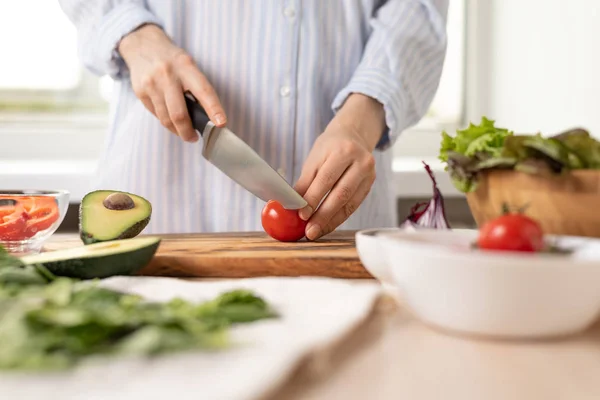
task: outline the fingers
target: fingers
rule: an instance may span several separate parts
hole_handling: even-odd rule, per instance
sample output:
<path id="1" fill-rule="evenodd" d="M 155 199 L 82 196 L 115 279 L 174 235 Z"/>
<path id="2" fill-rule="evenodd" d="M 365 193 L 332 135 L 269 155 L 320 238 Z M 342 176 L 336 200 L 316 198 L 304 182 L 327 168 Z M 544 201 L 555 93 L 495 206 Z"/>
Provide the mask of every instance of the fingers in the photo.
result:
<path id="1" fill-rule="evenodd" d="M 183 95 L 183 89 L 179 83 L 173 82 L 165 89 L 165 101 L 171 123 L 173 124 L 178 135 L 184 140 L 190 142 L 195 142 L 199 140 L 198 136 L 192 125 Z"/>
<path id="2" fill-rule="evenodd" d="M 317 167 L 309 164 L 305 164 L 298 181 L 294 186 L 294 189 L 302 196 L 304 196 L 314 178 L 315 178 L 317 171 Z M 311 161 L 307 160 L 307 163 Z"/>
<path id="3" fill-rule="evenodd" d="M 310 157 L 302 171 L 301 176 L 293 188 L 302 196 L 304 196 L 315 177 L 318 169 L 316 165 L 311 164 Z M 299 210 L 299 216 L 302 220 L 307 221 L 310 217 L 314 211 L 313 207 L 308 203 L 307 206 Z"/>
<path id="4" fill-rule="evenodd" d="M 311 241 L 323 235 L 323 232 L 328 225 L 331 219 L 341 210 L 348 213 L 348 216 L 352 214 L 358 205 L 350 202 L 354 197 L 359 187 L 365 179 L 365 172 L 357 162 L 349 168 L 346 171 L 337 182 L 331 191 L 311 218 L 307 226 L 307 236 Z"/>
<path id="5" fill-rule="evenodd" d="M 191 56 L 181 49 L 174 51 L 169 48 L 167 52 L 157 55 L 158 59 L 154 59 L 149 61 L 143 58 L 131 66 L 132 74 L 132 84 L 135 94 L 143 103 L 146 108 L 159 119 L 162 125 L 188 142 L 197 142 L 199 138 L 192 124 L 187 108 L 184 96 L 185 90 L 190 90 L 204 108 L 215 125 L 223 127 L 226 123 L 225 113 L 216 93 L 212 86 L 201 72 Z"/>
<path id="6" fill-rule="evenodd" d="M 314 177 L 305 192 L 303 196 L 311 208 L 309 211 L 316 210 L 319 205 L 327 193 L 333 188 L 336 183 L 344 173 L 352 161 L 338 157 L 333 156 L 326 159 L 324 163 L 318 168 Z M 299 214 L 302 219 L 306 220 L 310 217 L 304 209 Z M 301 185 L 305 185 L 304 179 L 308 179 L 311 174 L 309 171 L 306 178 L 302 178 L 298 181 Z"/>
<path id="7" fill-rule="evenodd" d="M 152 101 L 149 96 L 143 95 L 145 96 L 140 96 L 140 100 L 149 111 L 156 116 L 156 114 Z"/>
<path id="8" fill-rule="evenodd" d="M 319 237 L 326 235 L 332 232 L 352 215 L 368 195 L 375 179 L 373 178 L 363 180 L 357 189 L 354 195 L 328 222 L 321 231 Z M 308 238 L 312 241 L 316 239 Z"/>
<path id="9" fill-rule="evenodd" d="M 162 92 L 154 88 L 149 91 L 149 95 L 154 111 L 154 113 L 159 120 L 161 124 L 174 133 L 177 134 L 175 127 L 172 122 L 165 102 L 164 96 Z"/>
<path id="10" fill-rule="evenodd" d="M 221 127 L 226 125 L 226 115 L 216 92 L 205 76 L 199 71 L 194 62 L 193 66 L 188 66 L 181 76 L 184 88 L 184 90 L 189 90 L 200 103 L 213 123 L 217 126 Z"/>

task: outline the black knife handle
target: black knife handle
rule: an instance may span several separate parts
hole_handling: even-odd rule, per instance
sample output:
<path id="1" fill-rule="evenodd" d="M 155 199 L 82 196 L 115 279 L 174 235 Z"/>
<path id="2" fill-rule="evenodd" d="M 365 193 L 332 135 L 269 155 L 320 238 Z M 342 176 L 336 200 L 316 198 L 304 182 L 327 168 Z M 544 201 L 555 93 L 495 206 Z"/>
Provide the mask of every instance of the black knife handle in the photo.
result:
<path id="1" fill-rule="evenodd" d="M 210 119 L 203 108 L 193 95 L 187 90 L 184 94 L 185 99 L 188 112 L 190 116 L 193 128 L 199 131 L 200 135 L 202 135 L 207 125 L 211 122 Z"/>

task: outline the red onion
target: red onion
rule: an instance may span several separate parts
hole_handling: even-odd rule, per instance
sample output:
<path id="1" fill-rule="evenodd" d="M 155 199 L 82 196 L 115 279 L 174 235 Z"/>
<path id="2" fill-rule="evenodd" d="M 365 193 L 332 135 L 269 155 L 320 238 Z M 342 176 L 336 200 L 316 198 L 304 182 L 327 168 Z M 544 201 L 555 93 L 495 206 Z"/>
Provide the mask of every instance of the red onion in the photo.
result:
<path id="1" fill-rule="evenodd" d="M 427 203 L 417 203 L 412 207 L 408 216 L 405 221 L 401 224 L 401 228 L 408 228 L 451 229 L 446 217 L 443 198 L 431 169 L 424 161 L 423 164 L 433 184 L 433 198 Z"/>

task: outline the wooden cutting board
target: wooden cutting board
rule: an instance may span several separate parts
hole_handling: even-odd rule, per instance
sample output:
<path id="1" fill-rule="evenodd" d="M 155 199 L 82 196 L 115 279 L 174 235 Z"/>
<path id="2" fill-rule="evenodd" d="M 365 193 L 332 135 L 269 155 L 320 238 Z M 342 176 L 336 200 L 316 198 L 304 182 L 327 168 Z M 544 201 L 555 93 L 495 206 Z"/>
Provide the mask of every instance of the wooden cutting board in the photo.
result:
<path id="1" fill-rule="evenodd" d="M 354 231 L 339 231 L 313 242 L 304 240 L 296 243 L 277 242 L 262 232 L 161 235 L 162 239 L 161 244 L 152 262 L 139 273 L 142 275 L 184 277 L 236 278 L 266 276 L 320 276 L 337 278 L 366 279 L 373 278 L 361 264 L 355 246 Z M 76 235 L 68 236 L 56 235 L 45 247 L 45 251 L 81 245 L 82 243 Z"/>

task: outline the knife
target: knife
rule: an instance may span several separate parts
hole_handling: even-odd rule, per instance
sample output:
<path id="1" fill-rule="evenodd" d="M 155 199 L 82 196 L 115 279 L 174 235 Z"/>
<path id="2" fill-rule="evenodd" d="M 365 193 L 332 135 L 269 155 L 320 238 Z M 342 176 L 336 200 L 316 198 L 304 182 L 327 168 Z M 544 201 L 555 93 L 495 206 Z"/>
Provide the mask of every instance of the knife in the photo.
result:
<path id="1" fill-rule="evenodd" d="M 278 201 L 285 209 L 302 209 L 308 204 L 301 195 L 292 188 L 288 182 L 263 159 L 246 143 L 226 127 L 218 127 L 212 123 L 203 108 L 192 94 L 186 91 L 184 95 L 188 112 L 191 118 L 192 125 L 202 138 L 202 154 L 204 158 L 214 165 L 232 180 L 265 202 L 272 200 Z"/>

